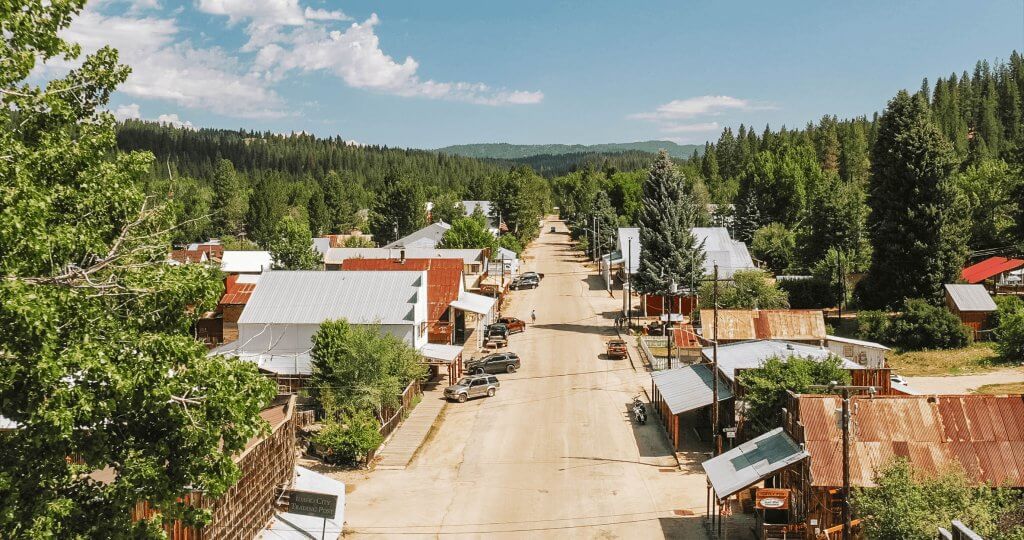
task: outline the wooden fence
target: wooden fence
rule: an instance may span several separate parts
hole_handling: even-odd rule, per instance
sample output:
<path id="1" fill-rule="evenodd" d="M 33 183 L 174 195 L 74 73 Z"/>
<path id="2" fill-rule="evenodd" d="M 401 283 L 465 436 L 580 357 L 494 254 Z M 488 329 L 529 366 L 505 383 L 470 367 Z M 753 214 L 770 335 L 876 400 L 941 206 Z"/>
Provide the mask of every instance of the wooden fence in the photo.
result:
<path id="1" fill-rule="evenodd" d="M 386 439 L 398 426 L 412 408 L 414 399 L 421 393 L 420 381 L 414 379 L 406 388 L 400 396 L 401 403 L 396 411 L 388 415 L 388 419 L 382 423 L 380 430 L 381 435 Z"/>

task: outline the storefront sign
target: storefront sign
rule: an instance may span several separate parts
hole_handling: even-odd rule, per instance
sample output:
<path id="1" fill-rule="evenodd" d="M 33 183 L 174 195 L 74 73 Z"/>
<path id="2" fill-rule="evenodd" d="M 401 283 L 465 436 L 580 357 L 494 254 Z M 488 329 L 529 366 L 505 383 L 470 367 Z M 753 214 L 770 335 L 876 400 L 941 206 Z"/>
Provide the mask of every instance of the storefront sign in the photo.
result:
<path id="1" fill-rule="evenodd" d="M 788 509 L 790 489 L 760 488 L 755 493 L 756 508 L 761 509 Z"/>
<path id="2" fill-rule="evenodd" d="M 335 518 L 338 499 L 337 495 L 327 494 L 296 490 L 289 490 L 285 493 L 288 498 L 289 502 L 288 512 L 296 514 L 332 519 Z"/>

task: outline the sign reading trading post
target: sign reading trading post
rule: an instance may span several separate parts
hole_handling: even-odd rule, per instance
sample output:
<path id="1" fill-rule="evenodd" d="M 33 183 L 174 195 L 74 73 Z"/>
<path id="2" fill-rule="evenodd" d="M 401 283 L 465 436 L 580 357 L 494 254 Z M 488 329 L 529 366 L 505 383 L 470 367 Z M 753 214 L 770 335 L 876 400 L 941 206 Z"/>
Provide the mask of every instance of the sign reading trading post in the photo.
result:
<path id="1" fill-rule="evenodd" d="M 756 508 L 761 509 L 784 509 L 788 508 L 789 500 L 789 489 L 761 488 L 756 490 L 755 496 Z"/>
<path id="2" fill-rule="evenodd" d="M 288 490 L 286 493 L 289 501 L 288 512 L 296 514 L 318 517 L 328 519 L 334 519 L 336 512 L 338 499 L 337 495 L 328 494 L 297 490 Z"/>

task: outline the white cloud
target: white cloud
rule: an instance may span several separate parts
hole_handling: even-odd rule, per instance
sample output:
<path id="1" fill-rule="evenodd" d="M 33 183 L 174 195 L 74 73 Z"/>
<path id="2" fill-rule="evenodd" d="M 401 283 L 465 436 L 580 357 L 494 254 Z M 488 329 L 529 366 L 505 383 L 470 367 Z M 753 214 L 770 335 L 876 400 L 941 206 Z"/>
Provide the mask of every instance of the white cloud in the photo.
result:
<path id="1" fill-rule="evenodd" d="M 130 119 L 141 119 L 140 105 L 133 103 L 131 104 L 121 105 L 112 111 L 111 112 L 117 120 L 123 121 Z"/>
<path id="2" fill-rule="evenodd" d="M 383 51 L 374 29 L 380 22 L 376 14 L 372 14 L 366 21 L 353 23 L 344 31 L 332 30 L 316 25 L 307 25 L 286 34 L 269 27 L 254 24 L 249 27 L 250 41 L 246 47 L 257 52 L 253 68 L 260 76 L 272 80 L 279 80 L 292 70 L 304 72 L 327 71 L 342 79 L 350 87 L 367 89 L 401 96 L 456 100 L 485 105 L 533 104 L 543 101 L 543 92 L 497 89 L 483 83 L 455 82 L 442 82 L 421 79 L 418 74 L 419 64 L 412 56 L 397 61 Z"/>
<path id="3" fill-rule="evenodd" d="M 248 19 L 257 22 L 282 25 L 301 25 L 306 22 L 304 14 L 297 0 L 198 0 L 197 7 L 200 11 L 211 14 L 227 16 L 232 24 Z"/>
<path id="4" fill-rule="evenodd" d="M 345 14 L 343 11 L 339 10 L 330 11 L 325 9 L 315 9 L 306 7 L 304 13 L 306 19 L 313 20 L 326 20 L 343 21 L 352 20 L 352 18 Z"/>
<path id="5" fill-rule="evenodd" d="M 705 123 L 681 124 L 667 124 L 662 126 L 660 131 L 664 133 L 685 133 L 719 131 L 721 128 L 718 122 L 703 122 Z"/>
<path id="6" fill-rule="evenodd" d="M 722 95 L 715 96 L 707 95 L 678 100 L 674 100 L 660 106 L 655 111 L 628 115 L 632 119 L 655 120 L 669 120 L 693 118 L 698 116 L 717 115 L 727 110 L 749 110 L 771 108 L 765 105 L 756 105 L 748 100 Z"/>
<path id="7" fill-rule="evenodd" d="M 176 112 L 172 114 L 162 114 L 158 116 L 157 121 L 158 123 L 165 124 L 180 128 L 195 129 L 194 125 L 188 121 L 181 120 Z"/>
<path id="8" fill-rule="evenodd" d="M 84 52 L 91 52 L 108 44 L 118 49 L 122 62 L 132 67 L 132 73 L 119 90 L 132 97 L 167 100 L 183 107 L 206 109 L 223 115 L 247 118 L 283 117 L 283 102 L 274 90 L 220 48 L 196 48 L 187 41 L 177 41 L 179 30 L 174 19 L 151 17 L 106 16 L 87 8 L 61 36 L 81 44 Z M 53 61 L 53 66 L 70 67 Z"/>

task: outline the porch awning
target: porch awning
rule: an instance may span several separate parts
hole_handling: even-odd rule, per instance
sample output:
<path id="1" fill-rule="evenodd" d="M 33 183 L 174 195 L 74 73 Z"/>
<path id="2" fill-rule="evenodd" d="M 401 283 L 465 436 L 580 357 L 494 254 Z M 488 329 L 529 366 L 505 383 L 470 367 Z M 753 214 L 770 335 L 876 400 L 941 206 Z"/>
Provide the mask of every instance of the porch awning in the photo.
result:
<path id="1" fill-rule="evenodd" d="M 780 427 L 768 432 L 724 453 L 703 462 L 702 465 L 719 501 L 757 483 L 783 469 L 808 457 L 808 453 L 797 445 Z"/>
<path id="2" fill-rule="evenodd" d="M 464 291 L 459 294 L 459 298 L 451 303 L 451 307 L 465 311 L 467 311 L 482 315 L 486 315 L 490 313 L 496 300 L 493 298 Z"/>
<path id="3" fill-rule="evenodd" d="M 675 415 L 712 404 L 713 400 L 713 381 L 711 371 L 705 364 L 653 372 L 651 376 L 654 384 L 662 398 L 666 403 L 672 415 Z M 719 390 L 719 402 L 724 401 L 733 397 L 728 385 L 720 379 Z"/>
<path id="4" fill-rule="evenodd" d="M 428 343 L 422 347 L 419 351 L 422 356 L 429 361 L 434 361 L 448 364 L 454 362 L 462 352 L 463 348 L 460 346 Z"/>

